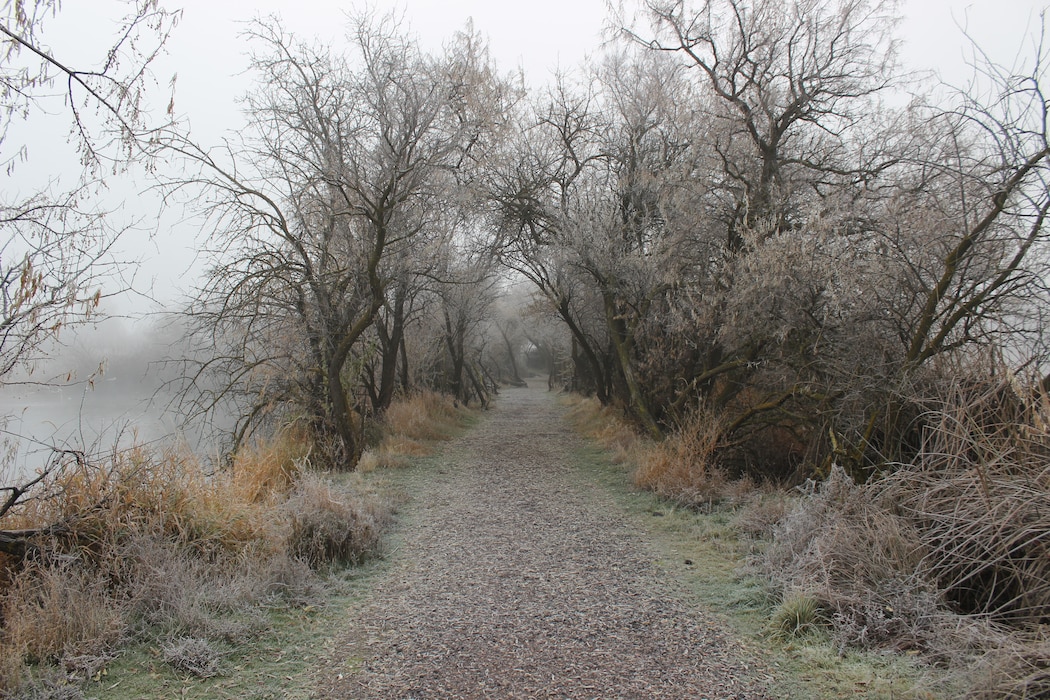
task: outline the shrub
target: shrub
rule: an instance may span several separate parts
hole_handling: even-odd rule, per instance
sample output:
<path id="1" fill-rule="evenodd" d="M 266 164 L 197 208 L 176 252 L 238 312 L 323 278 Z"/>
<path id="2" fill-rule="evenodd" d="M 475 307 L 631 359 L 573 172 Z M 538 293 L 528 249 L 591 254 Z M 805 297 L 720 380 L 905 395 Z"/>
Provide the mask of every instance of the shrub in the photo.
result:
<path id="1" fill-rule="evenodd" d="M 221 656 L 206 639 L 187 637 L 183 637 L 170 641 L 161 648 L 163 660 L 177 672 L 188 674 L 200 678 L 209 678 L 218 674 Z"/>
<path id="2" fill-rule="evenodd" d="M 925 550 L 919 546 L 920 534 L 908 520 L 894 513 L 891 505 L 874 488 L 858 485 L 837 465 L 823 484 L 810 483 L 795 506 L 774 530 L 774 540 L 764 554 L 762 565 L 767 575 L 785 590 L 803 590 L 818 600 L 832 621 L 833 635 L 843 644 L 864 647 L 888 645 L 900 647 L 922 643 L 934 630 L 933 623 L 939 601 L 937 591 L 917 575 Z"/>
<path id="3" fill-rule="evenodd" d="M 380 533 L 383 517 L 377 504 L 371 499 L 354 493 L 348 489 L 338 489 L 329 481 L 314 475 L 305 475 L 286 505 L 290 520 L 288 550 L 291 555 L 301 559 L 315 570 L 332 563 L 356 564 L 377 552 L 380 542 Z"/>

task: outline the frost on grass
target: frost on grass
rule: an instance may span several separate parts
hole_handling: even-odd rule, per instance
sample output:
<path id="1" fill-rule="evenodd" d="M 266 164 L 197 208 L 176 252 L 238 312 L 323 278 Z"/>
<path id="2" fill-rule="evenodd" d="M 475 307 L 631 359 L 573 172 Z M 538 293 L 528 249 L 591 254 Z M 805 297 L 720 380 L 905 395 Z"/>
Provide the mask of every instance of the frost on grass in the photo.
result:
<path id="1" fill-rule="evenodd" d="M 204 638 L 182 637 L 173 640 L 164 645 L 161 651 L 163 659 L 169 666 L 177 672 L 200 678 L 209 678 L 218 675 L 222 655 Z"/>

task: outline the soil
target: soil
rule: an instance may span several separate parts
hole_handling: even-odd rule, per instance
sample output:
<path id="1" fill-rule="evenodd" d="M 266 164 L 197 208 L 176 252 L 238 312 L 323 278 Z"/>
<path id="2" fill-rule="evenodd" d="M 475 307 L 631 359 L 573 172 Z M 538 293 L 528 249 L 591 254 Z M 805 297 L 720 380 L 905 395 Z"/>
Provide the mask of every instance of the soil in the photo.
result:
<path id="1" fill-rule="evenodd" d="M 769 676 L 711 612 L 690 601 L 658 567 L 655 547 L 606 490 L 582 473 L 578 465 L 581 439 L 566 425 L 565 410 L 546 390 L 505 389 L 496 404 L 471 431 L 447 445 L 416 493 L 400 526 L 398 545 L 359 610 L 352 613 L 347 635 L 334 643 L 316 681 L 316 698 L 370 698 L 417 700 L 435 698 L 770 698 L 759 678 Z"/>

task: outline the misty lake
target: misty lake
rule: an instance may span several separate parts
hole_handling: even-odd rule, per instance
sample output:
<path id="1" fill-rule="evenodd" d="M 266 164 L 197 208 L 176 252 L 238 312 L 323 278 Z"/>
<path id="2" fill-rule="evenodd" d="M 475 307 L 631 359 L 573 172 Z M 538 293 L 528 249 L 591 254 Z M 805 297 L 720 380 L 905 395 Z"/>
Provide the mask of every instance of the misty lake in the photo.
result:
<path id="1" fill-rule="evenodd" d="M 164 379 L 159 361 L 170 355 L 179 340 L 148 326 L 138 327 L 115 321 L 109 321 L 92 330 L 72 336 L 74 342 L 58 350 L 49 362 L 52 372 L 41 370 L 39 376 L 50 377 L 69 371 L 79 382 L 46 381 L 50 386 L 14 383 L 0 389 L 0 451 L 6 448 L 7 457 L 0 466 L 0 486 L 11 484 L 45 466 L 56 449 L 79 450 L 90 456 L 106 456 L 115 449 L 148 444 L 160 448 L 180 441 L 198 452 L 207 451 L 213 443 L 204 441 L 199 430 L 186 430 L 168 406 L 171 396 L 163 391 Z"/>
<path id="2" fill-rule="evenodd" d="M 77 386 L 36 388 L 30 391 L 17 390 L 0 393 L 0 414 L 7 418 L 3 433 L 9 446 L 14 448 L 14 461 L 6 466 L 0 484 L 31 474 L 46 465 L 54 449 L 81 450 L 88 454 L 103 454 L 112 452 L 114 448 L 149 443 L 163 444 L 175 440 L 178 433 L 176 421 L 164 411 L 163 400 L 150 401 L 155 390 L 151 383 L 123 382 L 116 377 L 96 382 L 95 387 Z"/>

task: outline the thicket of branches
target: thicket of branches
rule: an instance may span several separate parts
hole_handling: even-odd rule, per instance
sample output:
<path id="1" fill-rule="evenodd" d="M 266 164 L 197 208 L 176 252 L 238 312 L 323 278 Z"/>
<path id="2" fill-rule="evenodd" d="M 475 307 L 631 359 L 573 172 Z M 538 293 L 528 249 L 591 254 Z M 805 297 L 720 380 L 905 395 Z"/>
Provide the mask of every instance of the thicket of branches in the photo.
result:
<path id="1" fill-rule="evenodd" d="M 894 3 L 863 0 L 649 2 L 632 17 L 615 18 L 624 40 L 585 75 L 561 81 L 522 112 L 518 134 L 492 175 L 493 216 L 506 264 L 530 280 L 571 337 L 575 385 L 627 410 L 637 424 L 658 439 L 703 413 L 723 425 L 717 457 L 723 468 L 787 481 L 842 465 L 859 478 L 915 455 L 922 441 L 923 414 L 944 378 L 986 374 L 991 364 L 1038 374 L 1046 348 L 1041 324 L 1046 308 L 1047 127 L 1042 45 L 1021 72 L 1007 71 L 978 55 L 974 88 L 936 102 L 919 96 L 895 107 L 914 85 L 895 70 Z"/>

